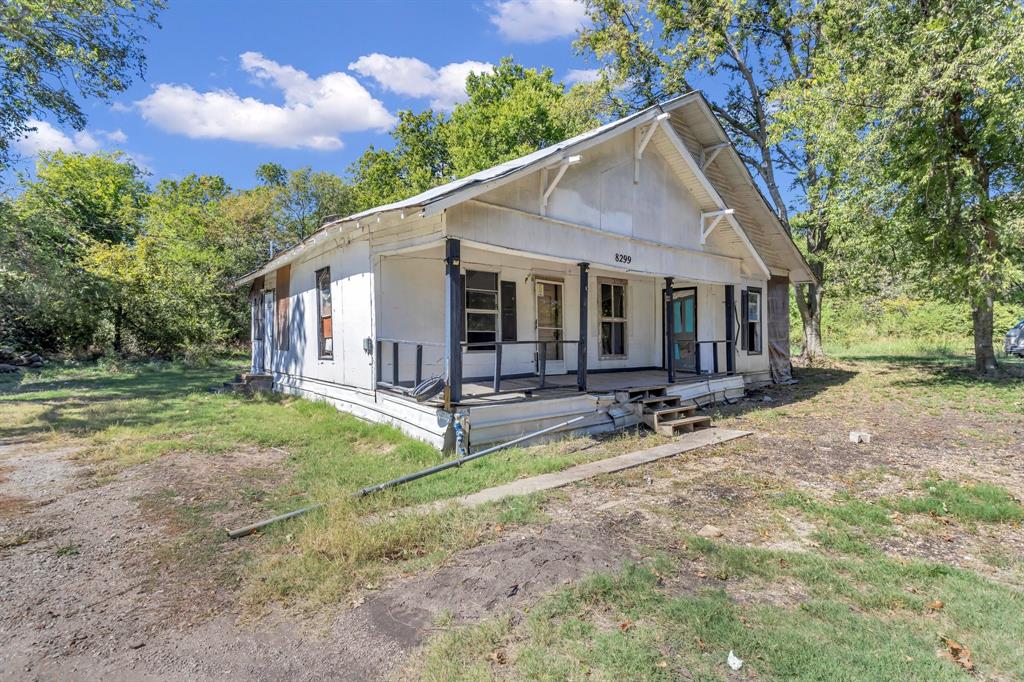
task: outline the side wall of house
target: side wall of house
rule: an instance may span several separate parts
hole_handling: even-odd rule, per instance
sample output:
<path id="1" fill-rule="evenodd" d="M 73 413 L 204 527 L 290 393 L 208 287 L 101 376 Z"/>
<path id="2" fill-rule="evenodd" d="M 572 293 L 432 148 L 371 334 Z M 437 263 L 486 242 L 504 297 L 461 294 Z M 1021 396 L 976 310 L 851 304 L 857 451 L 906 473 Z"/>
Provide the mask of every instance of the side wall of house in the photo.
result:
<path id="1" fill-rule="evenodd" d="M 363 239 L 339 248 L 331 248 L 291 265 L 289 276 L 289 293 L 286 320 L 287 343 L 282 345 L 280 336 L 275 337 L 272 370 L 287 376 L 368 389 L 372 389 L 372 356 L 363 351 L 364 338 L 372 337 L 373 301 L 373 275 L 370 262 L 368 241 Z M 326 267 L 330 268 L 333 345 L 333 357 L 320 358 L 319 339 L 318 294 L 316 287 L 316 271 Z"/>

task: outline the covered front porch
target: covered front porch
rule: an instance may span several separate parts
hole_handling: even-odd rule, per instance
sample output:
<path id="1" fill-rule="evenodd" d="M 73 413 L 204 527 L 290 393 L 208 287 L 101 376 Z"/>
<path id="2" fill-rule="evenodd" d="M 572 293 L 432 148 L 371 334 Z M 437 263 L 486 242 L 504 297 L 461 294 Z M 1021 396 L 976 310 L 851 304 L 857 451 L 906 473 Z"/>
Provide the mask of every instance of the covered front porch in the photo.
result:
<path id="1" fill-rule="evenodd" d="M 443 241 L 379 255 L 375 259 L 377 298 L 375 350 L 376 389 L 406 396 L 426 379 L 439 376 L 445 383 L 444 391 L 427 402 L 449 410 L 462 406 L 563 398 L 584 393 L 603 394 L 636 387 L 708 384 L 708 394 L 738 383 L 734 380 L 714 387 L 707 383 L 738 376 L 743 369 L 737 359 L 736 284 L 640 271 L 622 254 L 622 268 L 610 268 L 448 238 Z"/>

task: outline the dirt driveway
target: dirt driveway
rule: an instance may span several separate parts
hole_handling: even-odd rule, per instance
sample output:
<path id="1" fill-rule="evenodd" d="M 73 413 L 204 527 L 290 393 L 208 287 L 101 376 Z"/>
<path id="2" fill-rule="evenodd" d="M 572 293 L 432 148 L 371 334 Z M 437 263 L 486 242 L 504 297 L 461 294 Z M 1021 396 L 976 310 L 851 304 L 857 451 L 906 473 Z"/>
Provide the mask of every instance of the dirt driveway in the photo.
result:
<path id="1" fill-rule="evenodd" d="M 251 482 L 253 469 L 263 472 L 259 479 L 269 488 L 286 475 L 277 452 L 254 450 L 210 458 L 181 453 L 126 470 L 112 479 L 96 481 L 89 465 L 75 458 L 75 448 L 43 449 L 28 443 L 0 444 L 0 602 L 0 677 L 7 679 L 360 679 L 377 679 L 393 673 L 431 630 L 441 613 L 450 622 L 468 622 L 507 607 L 522 607 L 540 594 L 594 571 L 611 569 L 632 556 L 615 524 L 585 523 L 526 528 L 490 544 L 461 553 L 435 574 L 405 579 L 359 598 L 359 605 L 328 618 L 272 612 L 256 620 L 244 617 L 232 587 L 250 544 L 222 542 L 213 545 L 220 554 L 213 562 L 197 560 L 179 540 L 183 532 L 222 532 L 184 528 L 173 506 L 213 504 L 224 518 L 237 515 L 239 499 L 224 504 L 224 490 L 243 480 Z"/>

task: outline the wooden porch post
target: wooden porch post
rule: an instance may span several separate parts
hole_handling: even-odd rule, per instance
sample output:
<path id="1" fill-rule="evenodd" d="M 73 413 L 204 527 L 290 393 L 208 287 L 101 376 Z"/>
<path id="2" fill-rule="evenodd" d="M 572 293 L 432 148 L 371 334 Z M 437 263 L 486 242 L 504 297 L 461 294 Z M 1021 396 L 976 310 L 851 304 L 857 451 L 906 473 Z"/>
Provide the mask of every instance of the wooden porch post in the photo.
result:
<path id="1" fill-rule="evenodd" d="M 447 371 L 447 384 L 445 390 L 445 404 L 447 409 L 461 400 L 462 376 L 462 328 L 464 316 L 464 302 L 461 278 L 461 242 L 457 239 L 449 237 L 446 241 L 445 260 L 445 359 Z"/>
<path id="2" fill-rule="evenodd" d="M 735 368 L 735 322 L 734 285 L 725 285 L 725 329 L 726 351 L 726 372 L 728 376 L 734 374 Z"/>
<path id="3" fill-rule="evenodd" d="M 587 391 L 587 366 L 589 321 L 588 312 L 589 290 L 589 263 L 582 262 L 578 264 L 579 270 L 579 330 L 577 348 L 578 353 L 577 368 L 577 377 L 578 391 L 583 392 Z"/>
<path id="4" fill-rule="evenodd" d="M 664 321 L 664 334 L 665 352 L 667 375 L 667 380 L 670 384 L 675 382 L 674 353 L 673 354 L 672 340 L 673 330 L 675 326 L 674 309 L 672 305 L 673 287 L 674 278 L 670 277 L 665 277 L 664 303 L 665 309 Z"/>

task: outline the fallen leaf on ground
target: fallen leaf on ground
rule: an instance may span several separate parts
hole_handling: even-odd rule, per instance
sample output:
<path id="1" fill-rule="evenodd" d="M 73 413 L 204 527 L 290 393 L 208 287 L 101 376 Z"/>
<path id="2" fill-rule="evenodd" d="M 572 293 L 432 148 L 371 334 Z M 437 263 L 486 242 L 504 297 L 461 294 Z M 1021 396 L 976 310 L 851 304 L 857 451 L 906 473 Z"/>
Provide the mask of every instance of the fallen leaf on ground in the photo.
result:
<path id="1" fill-rule="evenodd" d="M 935 610 L 941 610 L 944 606 L 944 601 L 937 599 L 929 603 L 928 608 Z"/>
<path id="2" fill-rule="evenodd" d="M 974 669 L 971 652 L 967 647 L 952 639 L 947 637 L 941 637 L 947 649 L 946 654 L 948 658 L 968 671 L 972 671 Z"/>
<path id="3" fill-rule="evenodd" d="M 633 622 L 628 619 L 619 624 L 619 627 L 622 632 L 626 632 L 633 627 Z"/>

